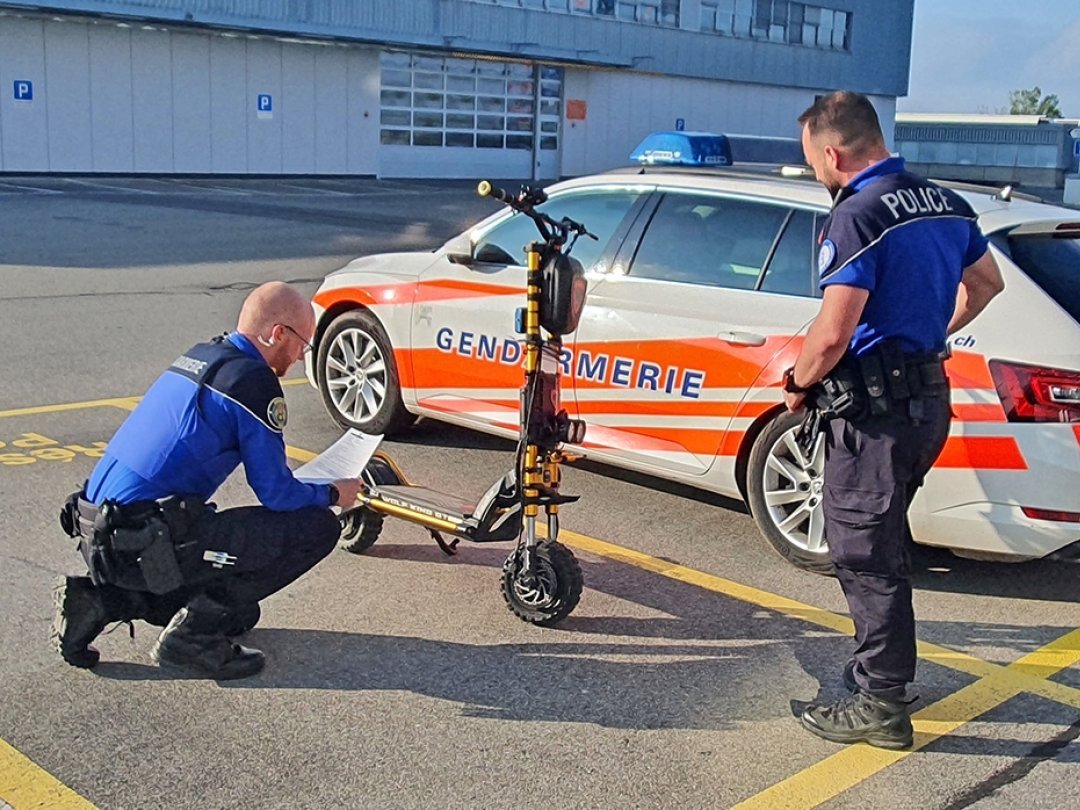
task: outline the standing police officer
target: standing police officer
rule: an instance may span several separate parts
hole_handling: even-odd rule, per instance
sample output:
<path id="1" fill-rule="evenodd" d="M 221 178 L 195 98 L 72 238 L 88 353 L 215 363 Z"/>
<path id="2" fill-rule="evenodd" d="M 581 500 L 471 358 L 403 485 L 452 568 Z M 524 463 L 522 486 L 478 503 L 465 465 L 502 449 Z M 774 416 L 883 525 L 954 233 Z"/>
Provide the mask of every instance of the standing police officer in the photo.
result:
<path id="1" fill-rule="evenodd" d="M 93 668 L 100 656 L 90 644 L 109 622 L 143 619 L 166 626 L 150 654 L 158 663 L 190 674 L 218 679 L 246 677 L 263 669 L 263 653 L 231 643 L 229 636 L 242 634 L 259 619 L 259 602 L 301 576 L 334 549 L 340 526 L 329 505 L 352 503 L 362 485 L 358 479 L 343 479 L 329 485 L 298 482 L 287 465 L 283 435 L 287 413 L 279 380 L 309 347 L 315 324 L 311 305 L 298 291 L 281 282 L 271 282 L 254 289 L 243 303 L 236 331 L 189 349 L 159 378 L 113 437 L 82 492 L 71 496 L 60 519 L 66 529 L 78 541 L 91 576 L 63 578 L 55 591 L 54 643 L 64 660 L 76 667 Z M 208 499 L 242 461 L 247 479 L 262 505 L 217 511 Z"/>
<path id="2" fill-rule="evenodd" d="M 1002 278 L 969 205 L 955 193 L 906 172 L 903 158 L 889 156 L 874 108 L 864 95 L 841 91 L 819 99 L 799 117 L 804 153 L 817 178 L 831 192 L 835 203 L 821 234 L 819 260 L 823 303 L 793 367 L 784 374 L 785 400 L 790 411 L 802 409 L 807 388 L 832 398 L 831 417 L 825 429 L 824 516 L 830 554 L 855 626 L 856 651 L 842 673 L 852 695 L 831 705 L 812 705 L 800 716 L 803 725 L 818 736 L 841 743 L 864 741 L 887 749 L 911 746 L 913 734 L 905 693 L 916 666 L 915 629 L 910 580 L 908 506 L 946 441 L 950 419 L 949 389 L 942 365 L 947 335 L 967 325 L 1003 287 Z"/>

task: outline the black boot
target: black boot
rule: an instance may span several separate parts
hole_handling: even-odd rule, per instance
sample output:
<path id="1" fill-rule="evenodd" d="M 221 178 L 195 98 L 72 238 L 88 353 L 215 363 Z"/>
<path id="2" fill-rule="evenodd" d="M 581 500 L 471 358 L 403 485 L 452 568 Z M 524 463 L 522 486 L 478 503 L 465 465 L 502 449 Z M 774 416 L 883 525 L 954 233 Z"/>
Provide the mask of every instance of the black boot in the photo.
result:
<path id="1" fill-rule="evenodd" d="M 842 681 L 844 686 L 849 692 L 854 693 L 859 690 L 855 678 L 854 673 L 855 663 L 855 659 L 849 659 L 843 670 L 842 677 Z"/>
<path id="2" fill-rule="evenodd" d="M 110 620 L 102 595 L 88 577 L 66 577 L 60 578 L 54 587 L 53 596 L 55 609 L 51 635 L 52 645 L 69 665 L 81 668 L 92 668 L 98 663 L 100 656 L 98 650 L 88 645 L 105 629 Z"/>
<path id="3" fill-rule="evenodd" d="M 889 749 L 902 749 L 910 747 L 913 742 L 913 729 L 906 703 L 886 700 L 858 690 L 852 695 L 827 706 L 809 706 L 800 717 L 803 726 L 816 735 L 833 742 L 848 743 L 865 742 L 878 747 Z"/>
<path id="4" fill-rule="evenodd" d="M 256 625 L 261 617 L 261 609 L 258 603 L 229 608 L 229 613 L 223 624 L 223 631 L 227 637 L 232 638 L 244 635 Z"/>
<path id="5" fill-rule="evenodd" d="M 243 647 L 230 642 L 223 629 L 229 614 L 229 609 L 202 594 L 193 599 L 173 617 L 151 650 L 151 657 L 163 667 L 176 669 L 186 674 L 218 680 L 225 680 L 248 677 L 262 670 L 265 663 L 264 655 L 258 650 Z"/>

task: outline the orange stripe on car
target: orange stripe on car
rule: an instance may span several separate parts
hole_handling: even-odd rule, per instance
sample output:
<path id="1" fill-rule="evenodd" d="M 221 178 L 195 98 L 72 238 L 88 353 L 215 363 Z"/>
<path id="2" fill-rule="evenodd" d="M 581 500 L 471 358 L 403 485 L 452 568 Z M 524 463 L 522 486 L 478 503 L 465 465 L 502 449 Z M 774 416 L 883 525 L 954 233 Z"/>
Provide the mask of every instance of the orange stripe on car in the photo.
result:
<path id="1" fill-rule="evenodd" d="M 945 364 L 945 369 L 951 384 L 954 388 L 977 388 L 995 390 L 995 384 L 990 374 L 986 359 L 984 355 L 960 351 L 955 351 Z"/>
<path id="2" fill-rule="evenodd" d="M 700 417 L 737 416 L 754 417 L 765 412 L 777 403 L 759 402 L 741 404 L 737 402 L 697 401 L 677 401 L 650 399 L 648 400 L 586 400 L 577 402 L 577 412 L 583 415 L 610 414 L 624 415 L 633 414 L 639 415 L 692 416 Z"/>
<path id="3" fill-rule="evenodd" d="M 315 303 L 324 309 L 329 309 L 337 304 L 346 303 L 365 306 L 410 304 L 468 298 L 478 298 L 494 296 L 524 296 L 524 288 L 474 283 L 449 279 L 438 279 L 429 281 L 365 286 L 361 287 L 351 286 L 328 290 L 318 293 L 314 299 Z"/>
<path id="4" fill-rule="evenodd" d="M 436 279 L 419 282 L 417 300 L 422 301 L 434 301 L 470 297 L 503 296 L 519 296 L 524 297 L 525 291 L 524 286 L 518 287 L 470 282 L 453 279 Z"/>
<path id="5" fill-rule="evenodd" d="M 1028 468 L 1015 438 L 1006 436 L 950 436 L 935 464 L 939 468 L 950 468 L 996 470 L 1024 470 Z"/>
<path id="6" fill-rule="evenodd" d="M 1000 404 L 954 404 L 952 406 L 956 420 L 964 422 L 1005 422 L 1006 418 L 1004 411 Z"/>

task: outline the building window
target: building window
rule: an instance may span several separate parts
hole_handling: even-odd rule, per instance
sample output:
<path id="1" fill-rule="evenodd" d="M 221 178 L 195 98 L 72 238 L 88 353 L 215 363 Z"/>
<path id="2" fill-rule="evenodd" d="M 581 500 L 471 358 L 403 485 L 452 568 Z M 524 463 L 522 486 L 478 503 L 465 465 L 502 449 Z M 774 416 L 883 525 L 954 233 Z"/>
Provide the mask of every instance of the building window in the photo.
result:
<path id="1" fill-rule="evenodd" d="M 579 14 L 659 26 L 679 27 L 679 0 L 472 0 L 473 2 L 542 11 Z"/>
<path id="2" fill-rule="evenodd" d="M 850 41 L 852 16 L 851 12 L 787 0 L 701 0 L 701 31 L 728 36 L 742 37 L 829 50 L 850 51 Z"/>
<path id="3" fill-rule="evenodd" d="M 380 54 L 381 81 L 380 140 L 382 144 L 441 147 L 532 149 L 537 132 L 544 133 L 538 143 L 540 149 L 557 149 L 561 116 L 562 69 L 550 66 L 535 67 L 527 63 L 432 56 L 387 51 Z"/>

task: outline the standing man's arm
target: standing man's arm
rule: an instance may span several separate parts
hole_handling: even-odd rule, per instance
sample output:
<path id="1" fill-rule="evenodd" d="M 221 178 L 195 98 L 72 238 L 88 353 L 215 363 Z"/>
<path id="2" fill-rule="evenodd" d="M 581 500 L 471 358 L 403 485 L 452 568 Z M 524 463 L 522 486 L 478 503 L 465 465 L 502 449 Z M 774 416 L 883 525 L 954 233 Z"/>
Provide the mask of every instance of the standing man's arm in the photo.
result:
<path id="1" fill-rule="evenodd" d="M 842 284 L 830 284 L 824 289 L 822 305 L 818 315 L 809 329 L 801 351 L 794 365 L 793 378 L 797 386 L 807 388 L 820 380 L 835 367 L 847 349 L 869 296 L 868 289 Z M 785 392 L 785 401 L 789 410 L 796 411 L 802 406 L 804 395 Z"/>
<path id="2" fill-rule="evenodd" d="M 988 248 L 978 260 L 964 269 L 961 280 L 955 309 L 946 332 L 951 335 L 968 324 L 986 307 L 990 300 L 1004 290 L 1004 281 L 996 261 Z"/>

